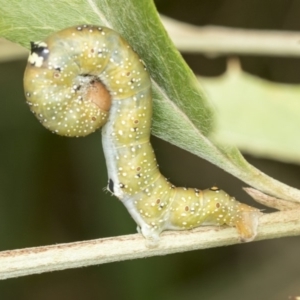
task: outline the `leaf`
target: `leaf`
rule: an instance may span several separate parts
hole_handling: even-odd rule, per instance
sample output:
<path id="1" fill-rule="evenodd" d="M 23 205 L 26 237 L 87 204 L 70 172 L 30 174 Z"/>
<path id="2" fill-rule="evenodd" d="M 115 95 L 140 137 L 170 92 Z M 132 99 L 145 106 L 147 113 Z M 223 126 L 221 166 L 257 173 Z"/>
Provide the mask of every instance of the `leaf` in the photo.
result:
<path id="1" fill-rule="evenodd" d="M 298 137 L 300 125 L 300 85 L 283 84 L 270 82 L 243 72 L 236 60 L 230 60 L 228 66 L 227 72 L 222 76 L 213 78 L 199 78 L 205 89 L 209 95 L 219 113 L 218 116 L 216 131 L 214 135 L 218 141 L 225 142 L 236 145 L 245 152 L 252 154 L 289 162 L 300 163 L 300 140 Z"/>
<path id="2" fill-rule="evenodd" d="M 114 29 L 123 35 L 144 60 L 150 72 L 153 83 L 154 108 L 153 125 L 153 134 L 182 148 L 208 160 L 253 186 L 277 197 L 296 201 L 300 201 L 300 191 L 288 187 L 270 178 L 247 163 L 236 148 L 230 147 L 220 147 L 210 141 L 207 136 L 212 130 L 213 119 L 210 107 L 198 85 L 196 78 L 170 40 L 160 21 L 158 14 L 152 1 L 148 0 L 96 0 L 52 1 L 40 0 L 14 1 L 0 0 L 0 35 L 23 46 L 28 47 L 31 40 L 41 40 L 51 33 L 69 26 L 85 23 L 103 25 Z"/>

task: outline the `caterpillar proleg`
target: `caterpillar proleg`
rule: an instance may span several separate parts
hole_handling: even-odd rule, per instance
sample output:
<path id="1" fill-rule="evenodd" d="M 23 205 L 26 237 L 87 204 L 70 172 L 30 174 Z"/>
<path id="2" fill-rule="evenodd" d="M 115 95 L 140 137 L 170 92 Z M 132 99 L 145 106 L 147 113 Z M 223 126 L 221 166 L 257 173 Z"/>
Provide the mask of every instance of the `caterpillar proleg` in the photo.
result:
<path id="1" fill-rule="evenodd" d="M 84 136 L 102 127 L 102 138 L 109 179 L 108 190 L 121 200 L 137 224 L 145 238 L 154 242 L 158 240 L 161 232 L 165 230 L 181 230 L 194 228 L 203 225 L 227 225 L 236 227 L 242 240 L 251 240 L 255 238 L 259 214 L 259 210 L 241 203 L 229 196 L 223 191 L 215 187 L 201 191 L 197 189 L 175 187 L 160 173 L 152 147 L 149 140 L 150 136 L 152 109 L 151 83 L 149 75 L 142 61 L 123 38 L 116 32 L 108 28 L 89 25 L 82 25 L 65 29 L 50 36 L 44 41 L 32 43 L 24 78 L 24 88 L 27 101 L 32 111 L 44 126 L 57 134 L 67 136 Z"/>

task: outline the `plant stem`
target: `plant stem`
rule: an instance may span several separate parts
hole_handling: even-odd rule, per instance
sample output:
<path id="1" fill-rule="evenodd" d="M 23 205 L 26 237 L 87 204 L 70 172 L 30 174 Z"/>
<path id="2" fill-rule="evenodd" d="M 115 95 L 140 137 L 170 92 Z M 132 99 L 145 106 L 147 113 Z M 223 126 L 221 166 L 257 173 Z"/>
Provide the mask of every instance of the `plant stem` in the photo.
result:
<path id="1" fill-rule="evenodd" d="M 205 26 L 201 27 L 182 22 L 164 16 L 160 16 L 164 25 L 175 45 L 181 52 L 198 53 L 205 53 L 209 55 L 236 54 L 279 56 L 292 57 L 300 57 L 300 48 L 299 44 L 300 36 L 299 32 L 272 30 L 251 30 L 245 29 L 229 28 L 218 26 Z"/>
<path id="2" fill-rule="evenodd" d="M 148 248 L 146 245 L 145 239 L 139 234 L 128 235 L 87 241 L 31 248 L 0 252 L 0 279 L 10 278 L 53 271 L 112 262 L 117 261 L 155 256 L 188 251 L 236 244 L 240 243 L 239 238 L 235 228 L 201 227 L 194 230 L 178 232 L 179 231 L 172 231 L 163 233 L 158 247 Z M 294 210 L 262 215 L 255 241 L 267 239 L 299 235 L 300 233 L 300 210 Z"/>

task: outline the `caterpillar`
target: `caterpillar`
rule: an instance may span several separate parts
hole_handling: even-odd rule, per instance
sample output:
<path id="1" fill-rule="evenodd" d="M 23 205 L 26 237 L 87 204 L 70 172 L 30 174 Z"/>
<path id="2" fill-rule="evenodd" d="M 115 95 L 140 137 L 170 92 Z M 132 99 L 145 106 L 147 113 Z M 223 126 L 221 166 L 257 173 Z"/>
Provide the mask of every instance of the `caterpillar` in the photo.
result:
<path id="1" fill-rule="evenodd" d="M 143 62 L 124 39 L 115 31 L 101 26 L 81 25 L 62 30 L 49 36 L 44 42 L 31 42 L 31 50 L 24 76 L 24 88 L 27 102 L 38 120 L 47 128 L 56 134 L 73 137 L 85 136 L 102 127 L 102 139 L 108 174 L 108 190 L 123 202 L 128 211 L 137 224 L 139 230 L 148 241 L 157 243 L 160 233 L 165 230 L 186 230 L 203 225 L 226 225 L 236 227 L 242 241 L 250 241 L 256 236 L 259 210 L 242 203 L 216 187 L 204 190 L 176 187 L 169 182 L 159 171 L 154 152 L 149 140 L 151 128 L 152 108 L 151 80 Z"/>

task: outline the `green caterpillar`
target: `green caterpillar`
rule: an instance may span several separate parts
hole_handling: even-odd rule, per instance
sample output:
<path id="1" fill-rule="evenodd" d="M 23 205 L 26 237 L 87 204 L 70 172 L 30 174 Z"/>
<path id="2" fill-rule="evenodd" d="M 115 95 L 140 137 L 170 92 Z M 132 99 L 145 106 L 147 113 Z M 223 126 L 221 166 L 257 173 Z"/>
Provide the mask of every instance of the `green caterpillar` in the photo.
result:
<path id="1" fill-rule="evenodd" d="M 84 136 L 103 126 L 102 133 L 103 145 L 109 177 L 108 190 L 121 200 L 137 224 L 144 237 L 150 241 L 157 242 L 162 231 L 191 229 L 201 225 L 227 225 L 236 227 L 242 240 L 251 240 L 255 237 L 259 210 L 238 202 L 223 191 L 215 187 L 205 190 L 175 187 L 160 173 L 152 147 L 149 141 L 152 115 L 151 81 L 145 66 L 139 57 L 119 34 L 109 28 L 87 25 L 83 25 L 65 29 L 52 35 L 42 42 L 31 43 L 31 51 L 24 77 L 24 87 L 27 101 L 32 111 L 44 126 L 57 134 L 67 136 Z"/>

